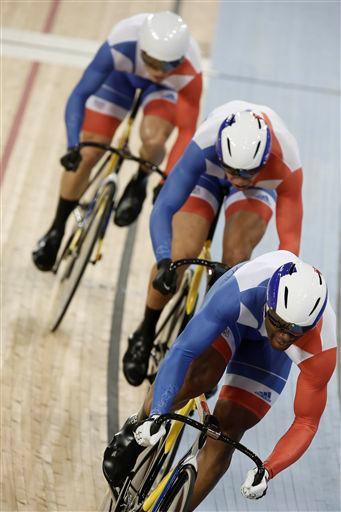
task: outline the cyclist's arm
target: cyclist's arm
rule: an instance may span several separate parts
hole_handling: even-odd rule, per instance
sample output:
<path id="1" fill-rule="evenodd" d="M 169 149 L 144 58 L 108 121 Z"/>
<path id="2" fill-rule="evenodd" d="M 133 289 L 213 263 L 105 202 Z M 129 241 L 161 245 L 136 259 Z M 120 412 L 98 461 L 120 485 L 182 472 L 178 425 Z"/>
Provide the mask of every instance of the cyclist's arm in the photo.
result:
<path id="1" fill-rule="evenodd" d="M 108 76 L 114 70 L 114 63 L 108 42 L 105 42 L 99 49 L 94 58 L 86 69 L 81 79 L 70 95 L 66 106 L 65 119 L 67 130 L 67 135 L 68 147 L 76 146 L 79 142 L 79 135 L 83 121 L 85 104 L 89 96 L 95 93 Z"/>
<path id="2" fill-rule="evenodd" d="M 192 141 L 182 157 L 176 165 L 157 198 L 150 219 L 150 229 L 153 247 L 157 261 L 167 258 L 171 258 L 172 224 L 172 217 L 181 207 L 189 196 L 197 182 L 200 176 L 206 169 L 205 159 L 202 151 L 196 143 Z"/>
<path id="3" fill-rule="evenodd" d="M 200 102 L 202 91 L 202 77 L 201 73 L 195 76 L 188 85 L 179 91 L 178 98 L 176 116 L 178 131 L 178 136 L 170 152 L 167 163 L 166 172 L 168 174 L 176 164 L 190 142 L 195 132 L 196 127 L 199 114 Z"/>
<path id="4" fill-rule="evenodd" d="M 228 325 L 232 332 L 236 332 L 236 323 L 239 316 L 240 304 L 239 298 L 240 294 L 236 279 L 228 272 L 212 287 L 201 310 L 195 315 L 173 345 L 160 367 L 155 381 L 151 414 L 160 414 L 169 412 L 176 396 L 183 384 L 190 363 L 207 349 Z"/>
<path id="5" fill-rule="evenodd" d="M 279 249 L 290 251 L 297 255 L 299 254 L 303 211 L 302 200 L 302 184 L 303 178 L 302 173 L 302 169 L 300 168 L 290 174 L 281 184 L 277 189 L 276 221 L 278 234 L 280 242 Z"/>
<path id="6" fill-rule="evenodd" d="M 334 370 L 336 362 L 336 348 L 332 348 L 308 359 L 299 365 L 301 372 L 298 378 L 294 406 L 295 418 L 290 428 L 277 444 L 275 448 L 264 464 L 268 471 L 271 478 L 292 464 L 302 456 L 309 446 L 313 439 L 317 431 L 320 419 L 325 408 L 327 397 L 327 384 Z"/>

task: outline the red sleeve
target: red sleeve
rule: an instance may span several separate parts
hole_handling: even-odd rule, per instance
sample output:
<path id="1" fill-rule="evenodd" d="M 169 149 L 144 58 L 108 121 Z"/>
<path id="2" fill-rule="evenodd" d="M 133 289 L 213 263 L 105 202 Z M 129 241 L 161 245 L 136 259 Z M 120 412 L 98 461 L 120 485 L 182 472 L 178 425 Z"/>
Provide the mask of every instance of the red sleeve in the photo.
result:
<path id="1" fill-rule="evenodd" d="M 336 362 L 336 348 L 331 348 L 308 359 L 299 365 L 301 372 L 298 378 L 294 406 L 295 419 L 288 431 L 279 441 L 271 454 L 264 463 L 265 466 L 268 471 L 271 478 L 292 464 L 302 456 L 309 446 L 313 439 L 317 431 L 320 419 L 325 408 L 327 397 L 327 384 L 334 370 Z"/>
<path id="2" fill-rule="evenodd" d="M 201 93 L 202 93 L 202 74 L 197 74 L 189 84 L 178 92 L 178 98 L 176 120 L 178 131 L 178 135 L 176 140 L 169 155 L 166 169 L 166 173 L 168 174 L 182 155 L 187 146 L 191 140 L 195 132 L 199 114 Z"/>
<path id="3" fill-rule="evenodd" d="M 303 178 L 302 173 L 302 169 L 300 168 L 290 174 L 281 184 L 277 189 L 276 221 L 278 234 L 280 242 L 279 249 L 290 251 L 297 255 L 299 254 L 302 222 L 303 211 L 302 200 L 302 184 Z"/>

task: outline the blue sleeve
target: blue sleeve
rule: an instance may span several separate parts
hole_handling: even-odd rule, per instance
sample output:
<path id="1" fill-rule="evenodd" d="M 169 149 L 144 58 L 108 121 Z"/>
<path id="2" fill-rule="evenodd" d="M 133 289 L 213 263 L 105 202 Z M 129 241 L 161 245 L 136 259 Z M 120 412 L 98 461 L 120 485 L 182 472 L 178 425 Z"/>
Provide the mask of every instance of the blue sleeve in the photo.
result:
<path id="1" fill-rule="evenodd" d="M 84 115 L 84 110 L 86 101 L 90 95 L 94 94 L 114 69 L 114 63 L 108 43 L 106 41 L 99 49 L 94 58 L 86 69 L 81 79 L 71 94 L 66 105 L 65 118 L 67 133 L 67 139 L 68 147 L 73 147 L 79 143 L 79 135 L 83 121 Z"/>
<path id="2" fill-rule="evenodd" d="M 181 207 L 187 199 L 198 181 L 201 174 L 207 169 L 203 152 L 195 142 L 191 141 L 183 155 L 167 178 L 165 184 L 160 193 L 157 199 L 151 214 L 150 223 L 150 229 L 152 242 L 154 251 L 157 261 L 171 257 L 172 227 L 172 217 Z"/>
<path id="3" fill-rule="evenodd" d="M 190 363 L 205 351 L 228 326 L 236 336 L 237 329 L 236 324 L 239 317 L 240 307 L 240 291 L 236 280 L 233 276 L 234 271 L 229 271 L 217 281 L 208 294 L 202 308 L 193 318 L 177 339 L 160 367 L 155 381 L 151 414 L 161 414 L 169 412 L 176 396 L 183 384 Z"/>

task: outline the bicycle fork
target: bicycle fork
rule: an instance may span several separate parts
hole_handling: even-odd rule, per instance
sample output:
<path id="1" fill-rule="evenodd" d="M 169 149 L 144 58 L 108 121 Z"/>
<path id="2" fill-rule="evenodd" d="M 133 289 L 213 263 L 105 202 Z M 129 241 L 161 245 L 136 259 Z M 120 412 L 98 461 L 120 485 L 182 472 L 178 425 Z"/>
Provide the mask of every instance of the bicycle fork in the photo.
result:
<path id="1" fill-rule="evenodd" d="M 114 203 L 114 199 L 117 185 L 117 173 L 113 173 L 107 177 L 104 188 L 104 192 L 106 187 L 109 187 L 108 197 L 107 201 L 103 198 L 99 207 L 97 215 L 102 215 L 103 211 L 107 209 L 99 234 L 96 250 L 93 258 L 89 261 L 94 265 L 102 259 L 102 250 L 104 237 L 109 223 L 113 208 Z"/>

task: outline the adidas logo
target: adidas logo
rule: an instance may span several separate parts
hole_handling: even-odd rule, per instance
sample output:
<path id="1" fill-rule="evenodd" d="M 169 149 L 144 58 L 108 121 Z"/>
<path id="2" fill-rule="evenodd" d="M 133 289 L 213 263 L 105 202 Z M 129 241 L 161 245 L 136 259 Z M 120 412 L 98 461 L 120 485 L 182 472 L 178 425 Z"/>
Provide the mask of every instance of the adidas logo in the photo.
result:
<path id="1" fill-rule="evenodd" d="M 271 403 L 271 392 L 267 391 L 257 391 L 254 393 L 266 401 L 270 403 Z"/>

